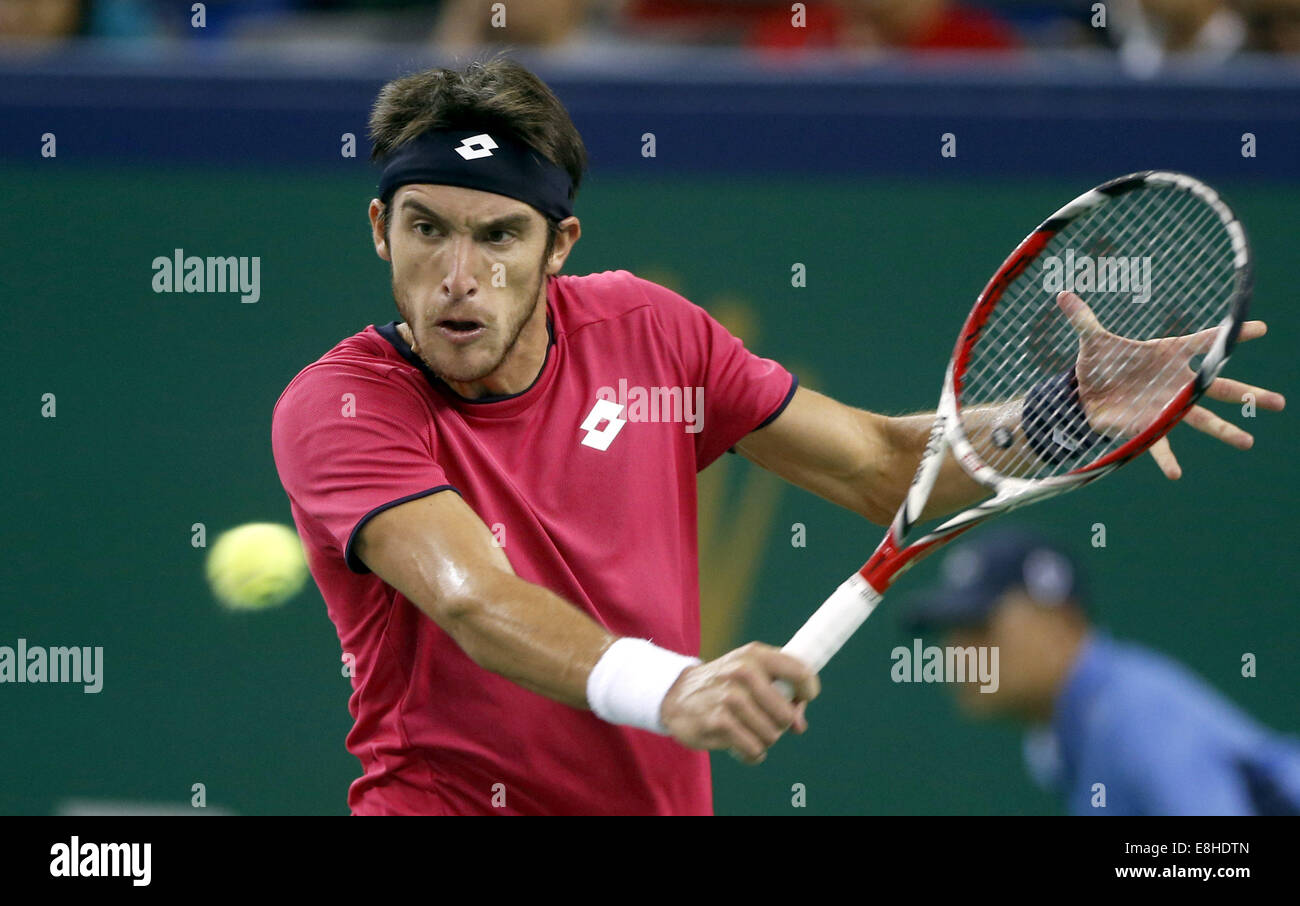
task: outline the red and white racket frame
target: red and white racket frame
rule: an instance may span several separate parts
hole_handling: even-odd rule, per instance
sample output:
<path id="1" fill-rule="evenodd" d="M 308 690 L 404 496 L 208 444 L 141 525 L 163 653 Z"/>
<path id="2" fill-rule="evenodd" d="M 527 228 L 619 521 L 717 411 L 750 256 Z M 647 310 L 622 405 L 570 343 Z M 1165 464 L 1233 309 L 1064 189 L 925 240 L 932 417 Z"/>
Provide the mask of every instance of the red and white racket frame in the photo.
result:
<path id="1" fill-rule="evenodd" d="M 900 574 L 934 550 L 994 515 L 1068 491 L 1100 478 L 1147 450 L 1182 418 L 1220 372 L 1235 345 L 1253 287 L 1251 255 L 1245 231 L 1229 207 L 1212 188 L 1186 174 L 1164 171 L 1145 171 L 1113 179 L 1073 199 L 1028 235 L 1004 262 L 980 294 L 961 331 L 945 375 L 938 408 L 923 456 L 905 499 L 872 557 L 834 591 L 782 649 L 819 672 L 865 621 Z M 1236 285 L 1229 313 L 1219 325 L 1221 332 L 1191 380 L 1146 429 L 1100 459 L 1064 474 L 1032 480 L 1001 475 L 985 463 L 968 440 L 958 416 L 963 380 L 970 352 L 1004 291 L 1067 224 L 1122 195 L 1144 186 L 1175 187 L 1195 194 L 1216 213 L 1231 239 Z M 968 476 L 993 491 L 993 497 L 952 517 L 904 547 L 929 498 L 949 448 Z"/>

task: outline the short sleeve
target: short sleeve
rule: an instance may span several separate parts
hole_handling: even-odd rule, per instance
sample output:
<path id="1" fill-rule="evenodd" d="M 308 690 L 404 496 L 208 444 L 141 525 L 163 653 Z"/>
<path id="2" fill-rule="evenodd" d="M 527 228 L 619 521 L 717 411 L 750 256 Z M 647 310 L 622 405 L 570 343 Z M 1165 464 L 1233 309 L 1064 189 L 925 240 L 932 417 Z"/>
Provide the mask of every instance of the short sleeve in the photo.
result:
<path id="1" fill-rule="evenodd" d="M 639 278 L 638 283 L 650 302 L 663 334 L 674 349 L 694 386 L 703 387 L 704 416 L 703 428 L 695 437 L 697 465 L 702 470 L 748 434 L 774 420 L 791 400 L 797 387 L 797 378 L 775 361 L 756 355 L 702 308 L 669 289 Z"/>
<path id="2" fill-rule="evenodd" d="M 370 571 L 353 553 L 353 544 L 360 528 L 371 518 L 390 507 L 451 487 L 438 463 L 426 402 L 411 388 L 354 365 L 318 363 L 301 372 L 278 399 L 272 418 L 272 449 L 280 479 L 291 501 L 324 532 L 326 543 L 340 552 L 353 572 L 365 573 Z"/>

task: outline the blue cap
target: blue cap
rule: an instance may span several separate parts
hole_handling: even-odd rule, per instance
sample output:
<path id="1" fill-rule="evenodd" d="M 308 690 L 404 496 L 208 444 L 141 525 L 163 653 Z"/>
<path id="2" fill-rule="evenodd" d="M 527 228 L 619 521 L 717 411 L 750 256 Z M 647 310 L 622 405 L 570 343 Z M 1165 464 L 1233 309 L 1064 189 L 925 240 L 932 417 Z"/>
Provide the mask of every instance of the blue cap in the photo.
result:
<path id="1" fill-rule="evenodd" d="M 1020 588 L 1041 605 L 1057 606 L 1070 602 L 1082 604 L 1082 585 L 1077 564 L 1065 550 L 1034 533 L 1014 528 L 997 528 L 976 535 L 949 551 L 941 562 L 942 582 L 907 597 L 902 617 L 906 628 L 914 632 L 958 626 L 981 626 L 992 612 L 997 601 L 1009 590 Z"/>

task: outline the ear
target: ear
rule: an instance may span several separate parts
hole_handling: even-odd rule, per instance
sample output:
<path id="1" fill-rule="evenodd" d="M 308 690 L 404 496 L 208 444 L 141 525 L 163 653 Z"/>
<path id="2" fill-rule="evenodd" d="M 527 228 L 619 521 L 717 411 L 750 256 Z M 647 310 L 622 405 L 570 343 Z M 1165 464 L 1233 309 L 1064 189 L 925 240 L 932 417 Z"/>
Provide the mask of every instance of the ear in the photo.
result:
<path id="1" fill-rule="evenodd" d="M 384 205 L 377 199 L 373 199 L 370 203 L 368 213 L 372 228 L 372 237 L 376 253 L 381 259 L 391 262 L 391 255 L 388 242 L 385 236 L 384 222 L 380 215 L 386 213 Z"/>
<path id="2" fill-rule="evenodd" d="M 574 216 L 570 216 L 559 223 L 557 233 L 552 251 L 546 263 L 546 275 L 554 275 L 559 273 L 581 234 L 580 220 Z"/>

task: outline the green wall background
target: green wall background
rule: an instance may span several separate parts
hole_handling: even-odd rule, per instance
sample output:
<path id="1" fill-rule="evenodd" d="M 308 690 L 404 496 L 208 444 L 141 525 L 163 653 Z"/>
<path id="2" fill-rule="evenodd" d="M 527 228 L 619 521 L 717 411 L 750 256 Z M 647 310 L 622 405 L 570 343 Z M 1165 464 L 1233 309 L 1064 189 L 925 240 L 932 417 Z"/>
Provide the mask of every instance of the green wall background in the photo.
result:
<path id="1" fill-rule="evenodd" d="M 394 317 L 386 268 L 369 247 L 366 180 L 235 172 L 75 170 L 0 169 L 0 191 L 9 203 L 0 246 L 0 290 L 5 317 L 2 543 L 9 562 L 0 613 L 0 644 L 103 645 L 104 691 L 88 696 L 77 686 L 0 685 L 0 716 L 8 736 L 0 760 L 0 812 L 41 814 L 76 796 L 188 804 L 192 783 L 205 783 L 209 804 L 244 813 L 346 813 L 346 789 L 359 767 L 342 745 L 350 723 L 336 637 L 314 586 L 278 611 L 233 615 L 217 608 L 202 581 L 202 551 L 190 547 L 190 525 L 202 521 L 210 534 L 246 521 L 292 521 L 268 449 L 270 409 L 289 378 L 347 334 Z M 579 199 L 585 233 L 567 269 L 570 274 L 617 268 L 673 276 L 676 288 L 706 307 L 725 297 L 752 304 L 760 326 L 749 345 L 844 402 L 892 413 L 932 407 L 959 319 L 994 267 L 1026 231 L 1084 185 L 1059 179 L 1033 183 L 674 178 L 660 182 L 596 176 Z M 1300 624 L 1295 608 L 1298 429 L 1293 415 L 1259 414 L 1256 450 L 1241 454 L 1179 426 L 1172 438 L 1187 475 L 1170 484 L 1146 461 L 1084 491 L 1022 512 L 1018 517 L 1073 545 L 1091 571 L 1100 613 L 1111 630 L 1175 654 L 1267 724 L 1296 733 Z M 1021 766 L 1017 729 L 964 722 L 943 687 L 891 683 L 889 650 L 905 639 L 889 602 L 825 673 L 809 736 L 784 740 L 758 770 L 715 757 L 716 805 L 721 813 L 1054 813 L 1056 802 L 1032 786 Z M 743 635 L 780 645 L 835 585 L 865 559 L 881 530 L 796 488 L 782 495 Z M 1294 395 L 1299 318 L 1294 289 L 1295 189 L 1289 185 L 1220 185 L 1249 228 L 1259 261 L 1255 313 L 1270 322 L 1271 336 L 1241 348 L 1228 373 Z M 245 306 L 234 295 L 154 295 L 150 261 L 179 247 L 195 254 L 262 256 L 262 299 Z M 900 582 L 900 592 L 932 580 L 936 564 L 927 561 Z M 808 287 L 790 288 L 790 265 L 807 264 Z M 57 419 L 40 418 L 41 395 L 57 394 Z M 1089 547 L 1090 527 L 1106 523 L 1108 547 Z M 1259 676 L 1240 677 L 1242 653 L 1258 656 Z M 807 785 L 807 809 L 790 808 L 793 783 Z M 790 546 L 789 526 L 807 526 L 807 548 Z M 1212 404 L 1236 422 L 1241 409 Z"/>

